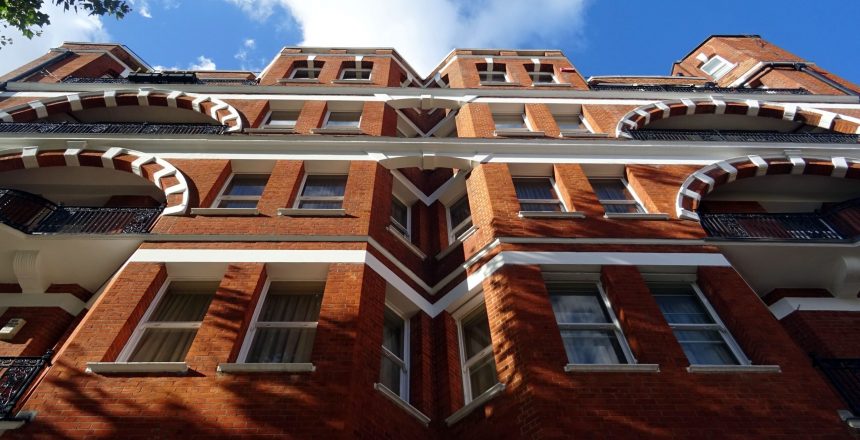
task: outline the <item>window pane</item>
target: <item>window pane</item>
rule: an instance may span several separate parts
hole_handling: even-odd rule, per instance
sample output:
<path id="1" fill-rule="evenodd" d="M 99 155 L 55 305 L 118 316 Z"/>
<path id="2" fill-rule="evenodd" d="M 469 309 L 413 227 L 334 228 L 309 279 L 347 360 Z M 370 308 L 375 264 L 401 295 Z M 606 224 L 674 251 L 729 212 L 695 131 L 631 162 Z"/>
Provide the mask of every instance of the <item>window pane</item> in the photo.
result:
<path id="1" fill-rule="evenodd" d="M 463 347 L 466 359 L 469 360 L 485 348 L 491 345 L 490 331 L 486 309 L 482 306 L 462 320 L 462 334 L 464 347 Z"/>
<path id="2" fill-rule="evenodd" d="M 552 295 L 551 300 L 552 306 L 558 323 L 609 323 L 610 321 L 602 305 L 600 298 L 596 295 Z"/>
<path id="3" fill-rule="evenodd" d="M 556 123 L 559 129 L 563 131 L 567 131 L 578 130 L 582 129 L 580 119 L 578 115 L 559 115 L 555 117 Z"/>
<path id="4" fill-rule="evenodd" d="M 259 322 L 317 322 L 322 298 L 322 294 L 285 294 L 281 292 L 274 292 L 270 289 L 258 319 Z"/>
<path id="5" fill-rule="evenodd" d="M 326 127 L 358 127 L 360 119 L 361 113 L 357 112 L 331 112 L 326 123 Z"/>
<path id="6" fill-rule="evenodd" d="M 514 184 L 517 196 L 520 199 L 557 199 L 557 197 L 549 179 L 514 179 Z"/>
<path id="7" fill-rule="evenodd" d="M 258 200 L 221 200 L 218 205 L 218 208 L 256 208 L 258 204 Z"/>
<path id="8" fill-rule="evenodd" d="M 526 128 L 525 122 L 523 116 L 520 114 L 494 114 L 493 117 L 496 130 L 497 129 L 519 129 Z"/>
<path id="9" fill-rule="evenodd" d="M 694 365 L 736 365 L 738 362 L 718 331 L 712 330 L 674 330 L 675 335 L 682 347 L 690 363 Z"/>
<path id="10" fill-rule="evenodd" d="M 384 314 L 383 341 L 383 346 L 400 359 L 404 361 L 404 332 L 405 328 L 403 319 L 390 310 L 386 308 Z"/>
<path id="11" fill-rule="evenodd" d="M 299 116 L 299 111 L 273 111 L 267 125 L 282 127 L 294 127 Z"/>
<path id="12" fill-rule="evenodd" d="M 172 329 L 148 328 L 144 332 L 135 350 L 129 358 L 129 362 L 183 362 L 197 332 L 197 329 Z"/>
<path id="13" fill-rule="evenodd" d="M 474 398 L 479 396 L 485 392 L 490 388 L 497 383 L 496 370 L 493 354 L 492 353 L 470 368 L 469 373 L 469 377 L 471 389 L 471 397 Z"/>
<path id="14" fill-rule="evenodd" d="M 688 285 L 649 285 L 660 308 L 667 322 L 671 324 L 709 324 L 714 323 L 714 321 L 701 302 Z"/>
<path id="15" fill-rule="evenodd" d="M 599 200 L 634 200 L 621 179 L 590 179 L 591 185 Z"/>
<path id="16" fill-rule="evenodd" d="M 257 328 L 247 360 L 250 363 L 305 363 L 310 361 L 315 333 L 315 329 L 301 328 Z"/>
<path id="17" fill-rule="evenodd" d="M 576 364 L 613 364 L 626 363 L 626 360 L 614 331 L 587 330 L 563 330 L 561 333 L 569 362 Z"/>
<path id="18" fill-rule="evenodd" d="M 380 382 L 390 390 L 399 395 L 401 394 L 401 377 L 402 371 L 399 365 L 384 355 L 382 359 L 380 375 Z"/>
<path id="19" fill-rule="evenodd" d="M 608 203 L 603 205 L 605 212 L 610 213 L 638 213 L 642 212 L 641 207 L 636 203 L 622 204 L 618 204 Z"/>
<path id="20" fill-rule="evenodd" d="M 449 207 L 449 209 L 451 220 L 451 226 L 455 227 L 465 220 L 470 217 L 470 210 L 467 196 L 463 196 L 463 197 Z"/>
<path id="21" fill-rule="evenodd" d="M 533 211 L 556 212 L 561 212 L 561 205 L 558 203 L 520 203 L 520 209 L 523 211 Z"/>
<path id="22" fill-rule="evenodd" d="M 299 204 L 299 209 L 342 209 L 342 202 L 338 201 L 301 201 Z"/>
<path id="23" fill-rule="evenodd" d="M 302 192 L 302 196 L 307 197 L 343 197 L 345 192 L 345 187 L 347 176 L 341 175 L 308 175 Z"/>
<path id="24" fill-rule="evenodd" d="M 537 83 L 554 83 L 554 78 L 551 73 L 541 72 L 531 72 L 530 75 L 533 81 Z"/>
<path id="25" fill-rule="evenodd" d="M 408 226 L 408 208 L 398 199 L 392 196 L 391 218 L 395 220 L 399 225 L 404 227 L 404 228 Z"/>
<path id="26" fill-rule="evenodd" d="M 218 286 L 219 282 L 172 282 L 155 310 L 149 319 L 149 322 L 197 322 L 202 321 Z"/>
<path id="27" fill-rule="evenodd" d="M 237 174 L 239 175 L 234 175 L 224 193 L 224 195 L 239 196 L 261 196 L 269 178 L 269 175 L 263 174 Z"/>

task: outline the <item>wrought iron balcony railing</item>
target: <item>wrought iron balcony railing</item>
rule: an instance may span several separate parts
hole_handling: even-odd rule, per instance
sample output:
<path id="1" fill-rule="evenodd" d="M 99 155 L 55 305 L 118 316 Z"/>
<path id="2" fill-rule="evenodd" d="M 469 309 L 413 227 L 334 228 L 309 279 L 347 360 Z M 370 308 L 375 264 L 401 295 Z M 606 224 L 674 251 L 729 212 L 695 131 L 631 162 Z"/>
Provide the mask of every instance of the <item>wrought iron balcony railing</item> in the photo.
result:
<path id="1" fill-rule="evenodd" d="M 821 370 L 848 405 L 850 409 L 855 416 L 860 416 L 860 359 L 815 359 L 815 365 Z"/>
<path id="2" fill-rule="evenodd" d="M 104 134 L 141 134 L 164 135 L 220 135 L 225 133 L 227 127 L 223 125 L 191 124 L 128 123 L 80 123 L 58 122 L 12 122 L 10 123 L 0 123 L 0 133 L 39 133 Z"/>
<path id="3" fill-rule="evenodd" d="M 55 234 L 59 233 L 108 234 L 148 233 L 164 207 L 146 208 L 108 207 L 73 207 L 58 205 L 35 195 L 26 192 L 8 189 L 0 189 L 0 221 L 27 234 Z"/>
<path id="4" fill-rule="evenodd" d="M 860 143 L 860 135 L 836 133 L 787 133 L 763 131 L 706 130 L 673 130 L 643 129 L 641 130 L 632 130 L 627 132 L 634 140 L 653 141 L 677 141 L 698 142 L 702 141 L 727 142 L 769 142 L 792 143 L 822 143 L 829 144 L 833 143 L 846 144 Z"/>
<path id="5" fill-rule="evenodd" d="M 94 78 L 72 77 L 67 77 L 61 81 L 68 84 L 140 84 L 144 83 L 155 84 L 184 84 L 201 85 L 224 86 L 254 86 L 258 85 L 257 80 L 236 79 L 228 78 L 219 78 L 207 79 L 195 78 L 190 81 L 185 80 L 177 81 L 172 81 L 168 79 L 160 79 L 152 78 L 148 80 L 137 80 L 133 81 L 126 78 Z"/>
<path id="6" fill-rule="evenodd" d="M 853 199 L 837 205 L 822 212 L 802 213 L 761 214 L 757 213 L 699 213 L 701 224 L 710 237 L 727 239 L 783 241 L 787 240 L 814 241 L 852 241 L 860 238 L 860 199 Z"/>
<path id="7" fill-rule="evenodd" d="M 49 366 L 53 352 L 49 349 L 44 356 L 38 357 L 0 357 L 0 369 L 2 373 L 0 377 L 0 420 L 6 421 L 17 420 L 12 413 L 22 397 L 43 368 Z"/>
<path id="8" fill-rule="evenodd" d="M 720 87 L 709 85 L 694 86 L 674 85 L 638 85 L 616 84 L 599 84 L 589 86 L 590 90 L 605 91 L 630 91 L 653 92 L 670 92 L 693 93 L 710 93 L 739 94 L 777 94 L 808 95 L 810 92 L 802 88 L 778 88 L 766 89 L 731 87 Z"/>

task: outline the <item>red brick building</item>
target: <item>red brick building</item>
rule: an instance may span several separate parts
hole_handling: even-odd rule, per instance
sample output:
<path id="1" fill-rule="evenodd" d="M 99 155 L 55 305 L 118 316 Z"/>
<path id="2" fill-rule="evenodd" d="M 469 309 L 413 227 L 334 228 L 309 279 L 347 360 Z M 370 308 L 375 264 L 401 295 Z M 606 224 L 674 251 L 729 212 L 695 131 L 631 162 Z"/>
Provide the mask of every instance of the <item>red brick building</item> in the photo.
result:
<path id="1" fill-rule="evenodd" d="M 860 413 L 860 100 L 858 87 L 756 36 L 711 36 L 672 66 L 671 76 L 584 77 L 559 50 L 455 49 L 424 79 L 394 49 L 284 48 L 260 75 L 238 71 L 157 72 L 122 44 L 67 43 L 0 78 L 0 326 L 2 429 L 6 438 L 572 438 L 857 438 Z"/>

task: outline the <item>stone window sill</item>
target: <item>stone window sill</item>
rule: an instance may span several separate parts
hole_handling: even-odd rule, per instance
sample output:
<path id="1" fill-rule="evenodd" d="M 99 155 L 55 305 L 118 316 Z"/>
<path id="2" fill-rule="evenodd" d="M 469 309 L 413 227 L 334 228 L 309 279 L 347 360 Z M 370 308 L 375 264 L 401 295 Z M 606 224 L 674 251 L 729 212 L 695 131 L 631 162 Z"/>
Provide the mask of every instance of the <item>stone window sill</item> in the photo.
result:
<path id="1" fill-rule="evenodd" d="M 186 362 L 87 362 L 86 372 L 98 374 L 112 374 L 135 373 L 168 373 L 183 374 L 188 372 L 188 366 Z"/>
<path id="2" fill-rule="evenodd" d="M 345 135 L 359 135 L 363 134 L 360 128 L 351 128 L 353 127 L 345 128 L 338 128 L 330 127 L 328 128 L 316 128 L 311 130 L 311 134 L 322 134 Z"/>
<path id="3" fill-rule="evenodd" d="M 346 216 L 346 211 L 343 209 L 310 209 L 288 208 L 279 208 L 277 212 L 279 216 L 304 217 L 342 217 Z"/>
<path id="4" fill-rule="evenodd" d="M 269 372 L 274 373 L 281 372 L 296 373 L 315 372 L 315 366 L 311 363 L 220 363 L 217 368 L 217 372 L 222 374 L 239 373 L 260 373 Z"/>
<path id="5" fill-rule="evenodd" d="M 308 84 L 306 83 L 318 84 L 320 83 L 319 79 L 315 78 L 284 78 L 277 81 L 280 83 L 303 83 Z"/>
<path id="6" fill-rule="evenodd" d="M 779 365 L 692 365 L 687 367 L 687 371 L 691 373 L 781 373 L 781 369 Z"/>
<path id="7" fill-rule="evenodd" d="M 340 79 L 332 81 L 332 83 L 337 84 L 374 84 L 372 80 L 370 79 Z"/>
<path id="8" fill-rule="evenodd" d="M 479 83 L 482 86 L 499 86 L 514 87 L 518 87 L 522 85 L 519 83 L 503 81 L 483 81 Z"/>
<path id="9" fill-rule="evenodd" d="M 850 427 L 856 429 L 860 429 L 860 417 L 854 415 L 851 411 L 847 410 L 839 410 L 837 413 L 842 421 L 846 423 Z"/>
<path id="10" fill-rule="evenodd" d="M 512 129 L 514 130 L 509 129 L 507 130 L 494 130 L 494 136 L 507 137 L 545 137 L 545 131 L 533 131 L 526 129 Z"/>
<path id="11" fill-rule="evenodd" d="M 556 83 L 552 82 L 554 83 L 532 83 L 533 88 L 534 87 L 572 87 L 572 83 Z"/>
<path id="12" fill-rule="evenodd" d="M 430 418 L 414 407 L 406 401 L 383 385 L 379 383 L 375 383 L 374 388 L 396 405 L 403 409 L 421 422 L 425 427 L 429 426 Z"/>
<path id="13" fill-rule="evenodd" d="M 478 229 L 474 224 L 473 226 L 466 231 L 458 237 L 446 248 L 437 254 L 435 257 L 436 260 L 440 260 L 444 258 L 452 252 L 464 242 L 468 238 L 474 234 Z"/>
<path id="14" fill-rule="evenodd" d="M 422 260 L 426 259 L 427 255 L 423 253 L 420 249 L 411 242 L 408 237 L 405 236 L 398 231 L 390 225 L 385 228 L 392 234 L 411 251 Z"/>
<path id="15" fill-rule="evenodd" d="M 26 420 L 4 420 L 0 422 L 0 433 L 1 435 L 4 431 L 17 429 L 23 426 L 26 422 Z"/>
<path id="16" fill-rule="evenodd" d="M 580 219 L 586 217 L 583 212 L 576 211 L 568 212 L 546 211 L 519 211 L 519 218 L 547 218 L 570 219 Z"/>
<path id="17" fill-rule="evenodd" d="M 619 372 L 628 373 L 633 372 L 654 373 L 659 372 L 659 364 L 567 364 L 564 368 L 564 372 Z"/>
<path id="18" fill-rule="evenodd" d="M 605 213 L 604 217 L 608 219 L 620 219 L 643 220 L 669 220 L 669 215 L 664 213 Z"/>
<path id="19" fill-rule="evenodd" d="M 192 215 L 211 216 L 258 216 L 260 211 L 256 208 L 192 208 L 190 212 Z"/>
<path id="20" fill-rule="evenodd" d="M 605 138 L 610 137 L 606 134 L 602 133 L 593 133 L 586 130 L 570 130 L 564 131 L 559 132 L 561 136 L 565 138 Z"/>
<path id="21" fill-rule="evenodd" d="M 256 134 L 260 133 L 265 134 L 295 134 L 296 132 L 294 127 L 278 127 L 274 126 L 270 127 L 265 126 L 257 128 L 250 128 L 246 129 L 246 132 L 252 134 Z"/>
<path id="22" fill-rule="evenodd" d="M 490 388 L 482 394 L 445 419 L 446 426 L 451 426 L 464 418 L 476 409 L 480 407 L 503 392 L 505 388 L 504 383 L 498 383 Z"/>

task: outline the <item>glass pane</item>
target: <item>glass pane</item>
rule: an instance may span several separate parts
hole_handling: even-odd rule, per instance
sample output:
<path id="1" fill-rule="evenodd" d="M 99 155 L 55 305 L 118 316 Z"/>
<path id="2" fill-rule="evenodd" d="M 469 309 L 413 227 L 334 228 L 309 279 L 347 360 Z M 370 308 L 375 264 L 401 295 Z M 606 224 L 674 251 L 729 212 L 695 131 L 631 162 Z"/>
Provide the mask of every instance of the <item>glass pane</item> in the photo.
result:
<path id="1" fill-rule="evenodd" d="M 451 226 L 455 227 L 465 220 L 470 217 L 470 209 L 467 196 L 464 196 L 449 207 L 450 216 L 451 220 Z"/>
<path id="2" fill-rule="evenodd" d="M 247 360 L 250 363 L 305 363 L 310 361 L 315 333 L 315 329 L 281 328 L 257 328 Z"/>
<path id="3" fill-rule="evenodd" d="M 533 82 L 540 83 L 550 83 L 554 82 L 554 79 L 552 73 L 539 72 L 537 73 L 530 73 L 532 78 Z"/>
<path id="4" fill-rule="evenodd" d="M 485 348 L 491 345 L 490 330 L 486 310 L 483 305 L 464 318 L 461 323 L 464 349 L 465 355 L 467 360 L 473 357 Z"/>
<path id="5" fill-rule="evenodd" d="M 668 323 L 673 324 L 709 324 L 714 323 L 714 321 L 690 286 L 685 284 L 681 285 L 671 285 L 649 284 L 649 288 L 653 293 L 656 301 Z"/>
<path id="6" fill-rule="evenodd" d="M 314 322 L 318 320 L 324 286 L 323 282 L 309 282 L 305 283 L 295 282 L 272 282 L 266 295 L 265 301 L 258 318 L 258 322 Z"/>
<path id="7" fill-rule="evenodd" d="M 408 222 L 408 209 L 405 204 L 398 199 L 392 196 L 392 200 L 391 217 L 401 226 L 406 227 Z"/>
<path id="8" fill-rule="evenodd" d="M 561 333 L 569 362 L 576 364 L 611 364 L 626 363 L 626 359 L 614 331 L 585 330 L 564 330 Z"/>
<path id="9" fill-rule="evenodd" d="M 514 184 L 517 196 L 520 199 L 557 199 L 557 197 L 549 179 L 514 179 Z"/>
<path id="10" fill-rule="evenodd" d="M 297 79 L 306 79 L 311 77 L 309 69 L 305 68 L 297 68 L 293 70 L 292 78 Z"/>
<path id="11" fill-rule="evenodd" d="M 627 203 L 623 204 L 603 204 L 605 212 L 610 213 L 638 213 L 642 212 L 641 207 L 636 203 Z"/>
<path id="12" fill-rule="evenodd" d="M 471 394 L 472 400 L 485 392 L 490 388 L 497 383 L 497 374 L 493 355 L 492 353 L 470 368 L 469 373 L 469 377 L 471 389 Z"/>
<path id="13" fill-rule="evenodd" d="M 299 111 L 273 111 L 267 125 L 283 127 L 294 127 L 299 116 Z"/>
<path id="14" fill-rule="evenodd" d="M 523 211 L 530 211 L 559 212 L 561 211 L 561 207 L 560 203 L 520 203 L 520 209 Z"/>
<path id="15" fill-rule="evenodd" d="M 390 310 L 386 308 L 384 314 L 383 341 L 383 346 L 400 359 L 404 361 L 404 339 L 405 327 L 403 319 Z"/>
<path id="16" fill-rule="evenodd" d="M 258 200 L 221 200 L 218 205 L 218 208 L 257 208 Z"/>
<path id="17" fill-rule="evenodd" d="M 202 320 L 218 287 L 219 282 L 171 282 L 166 293 L 149 319 L 150 322 L 198 322 Z"/>
<path id="18" fill-rule="evenodd" d="M 589 179 L 591 185 L 599 200 L 634 200 L 621 179 Z"/>
<path id="19" fill-rule="evenodd" d="M 342 209 L 342 201 L 301 201 L 299 204 L 299 209 Z"/>
<path id="20" fill-rule="evenodd" d="M 359 127 L 359 123 L 361 114 L 360 112 L 331 112 L 326 123 L 326 127 Z"/>
<path id="21" fill-rule="evenodd" d="M 596 285 L 592 283 L 553 283 L 547 285 L 553 310 L 555 314 L 557 322 L 562 323 L 611 323 Z"/>
<path id="22" fill-rule="evenodd" d="M 225 195 L 242 196 L 261 196 L 269 178 L 269 175 L 265 174 L 240 174 L 238 175 L 234 175 L 224 193 Z"/>
<path id="23" fill-rule="evenodd" d="M 684 351 L 690 363 L 696 365 L 735 365 L 739 363 L 723 339 L 719 331 L 711 330 L 675 330 L 674 332 Z"/>
<path id="24" fill-rule="evenodd" d="M 494 114 L 493 117 L 496 130 L 497 129 L 519 129 L 526 128 L 525 122 L 523 116 L 520 114 Z"/>
<path id="25" fill-rule="evenodd" d="M 390 390 L 399 395 L 401 392 L 401 375 L 402 371 L 399 365 L 384 355 L 382 359 L 380 375 L 380 382 Z"/>
<path id="26" fill-rule="evenodd" d="M 197 332 L 197 329 L 172 329 L 150 328 L 145 330 L 139 342 L 137 347 L 129 358 L 129 362 L 183 362 Z"/>
<path id="27" fill-rule="evenodd" d="M 555 117 L 556 123 L 560 130 L 567 131 L 578 130 L 582 129 L 580 120 L 578 115 L 560 115 Z"/>
<path id="28" fill-rule="evenodd" d="M 301 195 L 305 197 L 343 197 L 345 193 L 345 188 L 347 176 L 343 175 L 308 175 Z"/>

